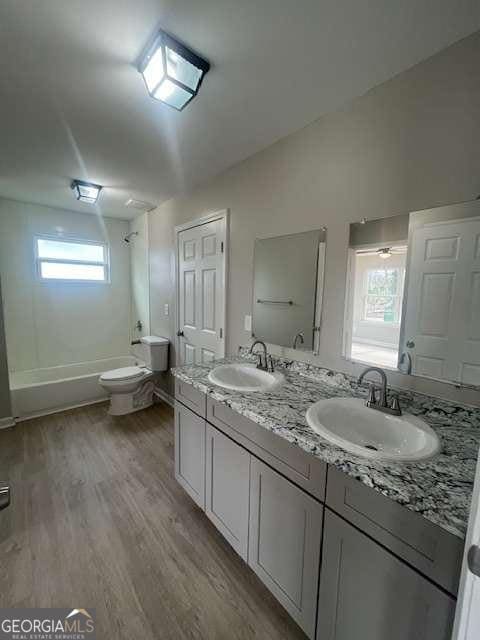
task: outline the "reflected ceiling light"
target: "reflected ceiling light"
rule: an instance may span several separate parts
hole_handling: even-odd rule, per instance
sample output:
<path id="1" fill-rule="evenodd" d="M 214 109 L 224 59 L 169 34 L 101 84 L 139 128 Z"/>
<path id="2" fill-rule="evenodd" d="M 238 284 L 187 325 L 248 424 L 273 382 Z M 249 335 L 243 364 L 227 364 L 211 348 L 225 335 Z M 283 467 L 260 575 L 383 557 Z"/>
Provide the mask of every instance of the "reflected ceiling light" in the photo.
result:
<path id="1" fill-rule="evenodd" d="M 382 248 L 377 251 L 378 256 L 383 259 L 387 259 L 391 257 L 392 255 L 390 248 L 386 247 L 388 248 Z"/>
<path id="2" fill-rule="evenodd" d="M 92 183 L 76 179 L 74 179 L 71 184 L 71 188 L 74 192 L 76 199 L 82 202 L 91 204 L 95 204 L 103 187 L 99 185 Z"/>
<path id="3" fill-rule="evenodd" d="M 139 66 L 139 70 L 142 75 L 149 93 L 152 97 L 180 111 L 194 98 L 197 93 L 204 76 L 208 71 L 210 67 L 209 63 L 169 35 L 160 30 L 152 45 L 147 50 Z"/>

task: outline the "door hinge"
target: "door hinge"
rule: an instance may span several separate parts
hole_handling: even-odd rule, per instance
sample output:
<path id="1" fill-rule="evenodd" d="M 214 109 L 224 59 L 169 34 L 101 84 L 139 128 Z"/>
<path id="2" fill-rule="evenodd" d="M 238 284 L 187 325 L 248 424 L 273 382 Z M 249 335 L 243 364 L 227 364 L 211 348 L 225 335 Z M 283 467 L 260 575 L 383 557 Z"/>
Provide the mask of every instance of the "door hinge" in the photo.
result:
<path id="1" fill-rule="evenodd" d="M 221 241 L 221 253 L 224 253 L 224 243 L 225 242 Z"/>
<path id="2" fill-rule="evenodd" d="M 220 339 L 224 338 L 223 337 L 223 329 L 221 328 L 220 327 L 219 334 Z"/>

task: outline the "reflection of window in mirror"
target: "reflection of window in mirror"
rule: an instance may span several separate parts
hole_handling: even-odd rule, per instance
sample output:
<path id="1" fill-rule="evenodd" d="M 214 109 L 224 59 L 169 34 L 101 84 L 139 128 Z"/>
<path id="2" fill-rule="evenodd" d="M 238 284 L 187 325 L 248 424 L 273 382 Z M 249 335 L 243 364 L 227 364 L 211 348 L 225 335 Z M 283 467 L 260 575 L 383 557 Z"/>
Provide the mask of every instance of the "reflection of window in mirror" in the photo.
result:
<path id="1" fill-rule="evenodd" d="M 367 247 L 351 249 L 349 265 L 349 295 L 347 301 L 345 336 L 345 356 L 350 359 L 368 364 L 391 368 L 397 368 L 407 248 L 403 245 L 380 247 L 376 245 Z"/>

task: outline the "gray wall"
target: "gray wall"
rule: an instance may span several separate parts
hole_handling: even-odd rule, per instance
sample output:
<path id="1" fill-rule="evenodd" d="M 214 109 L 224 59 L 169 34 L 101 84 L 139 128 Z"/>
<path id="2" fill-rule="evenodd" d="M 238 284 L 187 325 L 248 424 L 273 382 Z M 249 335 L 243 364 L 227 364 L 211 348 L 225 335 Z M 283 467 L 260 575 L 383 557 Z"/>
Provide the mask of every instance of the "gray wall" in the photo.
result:
<path id="1" fill-rule="evenodd" d="M 11 408 L 9 382 L 8 366 L 4 326 L 3 307 L 2 299 L 1 282 L 0 283 L 0 419 L 12 416 Z"/>
<path id="2" fill-rule="evenodd" d="M 319 364 L 355 374 L 360 369 L 341 358 L 346 265 L 350 223 L 365 217 L 373 219 L 475 198 L 480 193 L 480 84 L 477 77 L 480 64 L 480 33 L 476 33 L 355 100 L 342 110 L 324 117 L 244 161 L 191 193 L 164 203 L 150 217 L 151 331 L 174 339 L 174 226 L 213 211 L 229 208 L 231 215 L 230 275 L 228 297 L 227 345 L 229 354 L 235 352 L 238 345 L 250 342 L 243 326 L 244 315 L 251 313 L 253 254 L 255 238 L 303 231 L 327 225 L 326 273 L 320 355 L 311 359 Z M 478 393 L 457 390 L 444 384 L 393 374 L 389 377 L 397 385 L 471 402 L 478 401 Z M 170 303 L 170 316 L 164 316 L 164 303 Z"/>

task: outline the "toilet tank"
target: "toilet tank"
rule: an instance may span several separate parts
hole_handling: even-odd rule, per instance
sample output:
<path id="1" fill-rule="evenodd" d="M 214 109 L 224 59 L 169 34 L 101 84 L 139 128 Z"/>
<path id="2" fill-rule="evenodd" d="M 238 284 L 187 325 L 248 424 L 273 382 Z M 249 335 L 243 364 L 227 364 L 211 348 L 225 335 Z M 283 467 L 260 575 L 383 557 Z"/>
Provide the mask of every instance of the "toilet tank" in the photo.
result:
<path id="1" fill-rule="evenodd" d="M 145 364 L 150 370 L 159 372 L 168 370 L 168 355 L 169 341 L 167 338 L 156 336 L 145 336 L 140 339 L 142 350 L 142 359 L 144 360 Z"/>

